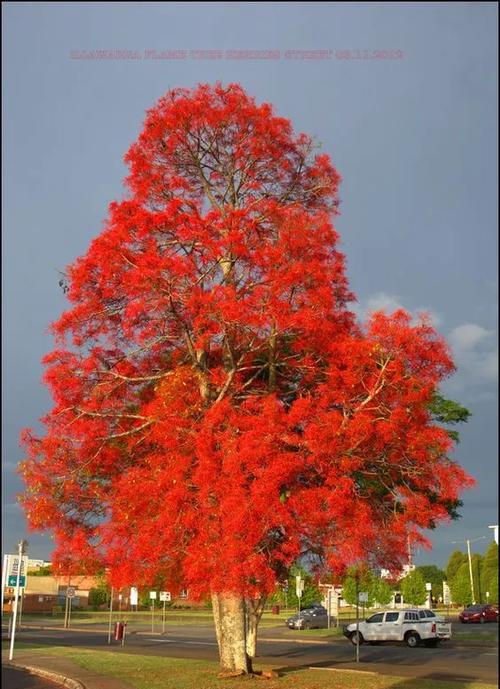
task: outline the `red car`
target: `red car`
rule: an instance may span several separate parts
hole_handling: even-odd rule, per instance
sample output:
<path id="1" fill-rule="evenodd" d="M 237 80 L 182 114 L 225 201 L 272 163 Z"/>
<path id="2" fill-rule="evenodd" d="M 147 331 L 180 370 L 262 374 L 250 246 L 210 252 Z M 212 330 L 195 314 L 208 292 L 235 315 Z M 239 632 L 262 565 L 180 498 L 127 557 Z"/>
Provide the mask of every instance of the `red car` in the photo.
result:
<path id="1" fill-rule="evenodd" d="M 498 608 L 491 605 L 473 605 L 464 609 L 458 616 L 459 620 L 463 623 L 474 623 L 497 622 L 499 618 Z"/>

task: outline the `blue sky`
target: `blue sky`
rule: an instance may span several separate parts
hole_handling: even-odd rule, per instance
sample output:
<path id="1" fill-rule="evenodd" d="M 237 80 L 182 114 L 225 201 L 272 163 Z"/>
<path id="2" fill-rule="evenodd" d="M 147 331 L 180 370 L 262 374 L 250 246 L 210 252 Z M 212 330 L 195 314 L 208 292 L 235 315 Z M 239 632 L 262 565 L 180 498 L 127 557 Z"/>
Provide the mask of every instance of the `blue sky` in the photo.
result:
<path id="1" fill-rule="evenodd" d="M 22 456 L 18 444 L 19 430 L 36 424 L 51 403 L 41 383 L 40 358 L 53 347 L 45 329 L 66 308 L 57 273 L 84 251 L 102 226 L 110 200 L 122 196 L 123 155 L 140 131 L 145 111 L 170 87 L 191 87 L 200 82 L 238 82 L 259 101 L 272 102 L 280 115 L 290 118 L 296 129 L 316 136 L 343 176 L 341 215 L 337 223 L 347 261 L 348 276 L 362 314 L 373 308 L 429 310 L 453 349 L 459 372 L 446 384 L 444 392 L 466 405 L 472 413 L 455 456 L 476 478 L 479 486 L 465 494 L 462 520 L 433 532 L 434 551 L 417 553 L 416 562 L 444 564 L 455 547 L 451 541 L 487 536 L 473 545 L 483 551 L 491 538 L 488 525 L 497 523 L 497 86 L 497 3 L 8 3 L 3 3 L 3 388 L 3 550 L 8 553 L 27 531 L 14 495 L 22 488 L 14 468 Z M 32 557 L 49 557 L 51 544 L 46 536 L 27 534 Z M 141 59 L 75 59 L 96 50 L 136 52 Z M 280 51 L 279 59 L 228 59 L 230 50 Z M 286 59 L 286 51 L 330 50 L 329 59 Z M 185 59 L 146 59 L 151 51 L 186 50 Z M 220 50 L 220 59 L 199 59 L 189 51 Z M 374 51 L 388 51 L 391 60 Z"/>

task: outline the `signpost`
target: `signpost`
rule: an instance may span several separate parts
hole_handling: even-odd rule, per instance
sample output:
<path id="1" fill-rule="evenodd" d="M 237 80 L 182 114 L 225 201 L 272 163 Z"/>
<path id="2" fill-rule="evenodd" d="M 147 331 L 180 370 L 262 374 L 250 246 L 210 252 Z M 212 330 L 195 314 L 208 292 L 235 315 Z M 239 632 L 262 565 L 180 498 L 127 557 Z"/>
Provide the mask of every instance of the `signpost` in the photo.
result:
<path id="1" fill-rule="evenodd" d="M 298 609 L 300 613 L 301 603 L 301 597 L 303 593 L 304 589 L 305 582 L 301 577 L 301 575 L 297 575 L 296 578 L 296 593 L 298 600 Z"/>
<path id="2" fill-rule="evenodd" d="M 165 591 L 161 591 L 160 594 L 160 599 L 163 603 L 162 627 L 162 634 L 166 633 L 165 632 L 165 622 L 166 602 L 172 601 L 171 600 L 171 596 L 170 592 Z"/>
<path id="3" fill-rule="evenodd" d="M 357 571 L 355 576 L 356 596 L 356 663 L 359 663 L 359 601 L 360 597 L 359 586 L 359 574 Z"/>
<path id="4" fill-rule="evenodd" d="M 152 635 L 154 632 L 154 620 L 155 600 L 157 599 L 157 595 L 156 591 L 150 591 L 149 597 L 152 602 Z"/>
<path id="5" fill-rule="evenodd" d="M 449 609 L 451 602 L 451 594 L 449 586 L 445 580 L 442 584 L 443 588 L 443 603 L 447 608 L 447 619 L 449 619 Z"/>
<path id="6" fill-rule="evenodd" d="M 428 582 L 426 582 L 425 586 L 428 596 L 428 607 L 431 608 L 432 608 L 432 583 Z"/>
<path id="7" fill-rule="evenodd" d="M 113 597 L 113 587 L 111 587 L 110 596 L 109 618 L 108 635 L 108 644 L 111 644 L 111 638 L 112 618 Z"/>
<path id="8" fill-rule="evenodd" d="M 17 575 L 15 589 L 15 594 L 12 624 L 12 629 L 10 642 L 9 661 L 13 660 L 16 626 L 16 621 L 18 608 L 18 604 L 20 585 L 20 581 L 24 563 L 23 556 L 28 542 L 22 539 L 18 544 L 18 554 Z M 25 558 L 26 562 L 26 572 L 27 570 L 27 558 Z"/>
<path id="9" fill-rule="evenodd" d="M 285 580 L 282 585 L 282 589 L 285 595 L 285 610 L 288 610 L 288 596 L 289 584 L 288 580 Z"/>
<path id="10" fill-rule="evenodd" d="M 72 603 L 72 599 L 75 597 L 76 591 L 75 587 L 69 585 L 69 582 L 66 591 L 65 619 L 64 626 L 65 628 L 69 628 L 70 624 L 71 611 Z"/>
<path id="11" fill-rule="evenodd" d="M 131 587 L 130 592 L 130 605 L 131 607 L 135 606 L 137 613 L 138 599 L 138 588 L 136 587 Z"/>
<path id="12" fill-rule="evenodd" d="M 365 611 L 365 604 L 368 603 L 369 597 L 369 596 L 368 592 L 359 592 L 358 598 L 360 603 L 362 603 L 362 609 L 363 617 L 364 619 Z"/>
<path id="13" fill-rule="evenodd" d="M 332 627 L 331 626 L 331 616 L 335 617 L 337 628 L 339 625 L 338 612 L 338 608 L 339 598 L 337 593 L 333 587 L 327 589 L 327 606 L 328 624 L 328 628 Z"/>

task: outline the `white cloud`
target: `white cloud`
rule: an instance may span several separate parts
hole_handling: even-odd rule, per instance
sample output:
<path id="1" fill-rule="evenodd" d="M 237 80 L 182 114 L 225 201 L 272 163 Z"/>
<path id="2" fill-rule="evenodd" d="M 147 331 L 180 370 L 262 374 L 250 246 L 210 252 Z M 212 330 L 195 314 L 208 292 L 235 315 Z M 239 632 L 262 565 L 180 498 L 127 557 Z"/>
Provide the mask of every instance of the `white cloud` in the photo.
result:
<path id="1" fill-rule="evenodd" d="M 495 337 L 495 332 L 475 323 L 464 323 L 455 327 L 449 332 L 444 334 L 452 350 L 454 362 L 457 367 L 457 374 L 446 384 L 456 391 L 467 389 L 468 393 L 479 386 L 498 381 L 498 353 Z M 372 295 L 365 300 L 356 305 L 355 312 L 361 320 L 365 320 L 375 311 L 382 310 L 390 314 L 399 309 L 404 309 L 412 314 L 414 324 L 418 319 L 419 314 L 426 313 L 432 325 L 437 328 L 442 322 L 441 318 L 432 308 L 426 307 L 411 309 L 404 305 L 404 301 L 400 296 L 383 292 L 379 292 Z"/>
<path id="2" fill-rule="evenodd" d="M 18 463 L 16 462 L 11 461 L 7 460 L 3 460 L 5 461 L 2 461 L 2 472 L 13 472 L 17 469 Z"/>
<path id="3" fill-rule="evenodd" d="M 405 306 L 400 296 L 388 294 L 384 292 L 379 292 L 369 297 L 366 301 L 361 303 L 354 309 L 358 316 L 364 320 L 369 317 L 371 313 L 382 310 L 389 315 L 402 308 L 412 314 L 414 323 L 418 320 L 419 314 L 425 313 L 433 326 L 436 327 L 442 322 L 440 317 L 431 307 L 420 307 L 412 309 Z"/>
<path id="4" fill-rule="evenodd" d="M 469 384 L 475 384 L 485 382 L 496 382 L 498 375 L 498 355 L 494 332 L 474 323 L 465 323 L 453 329 L 449 335 L 449 341 L 452 348 L 458 373 L 466 377 Z"/>
<path id="5" fill-rule="evenodd" d="M 13 502 L 15 503 L 8 503 L 3 506 L 3 512 L 6 514 L 17 514 L 21 511 L 21 507 L 19 503 L 17 502 Z"/>

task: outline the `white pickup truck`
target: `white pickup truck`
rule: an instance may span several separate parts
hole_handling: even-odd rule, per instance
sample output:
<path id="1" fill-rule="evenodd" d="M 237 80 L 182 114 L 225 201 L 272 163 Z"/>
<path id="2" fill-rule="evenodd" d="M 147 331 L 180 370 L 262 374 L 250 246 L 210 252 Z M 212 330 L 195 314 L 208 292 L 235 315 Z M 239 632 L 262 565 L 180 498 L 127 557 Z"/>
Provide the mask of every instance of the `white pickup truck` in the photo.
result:
<path id="1" fill-rule="evenodd" d="M 427 646 L 436 647 L 440 641 L 451 638 L 451 624 L 445 623 L 438 617 L 432 618 L 422 614 L 424 611 L 416 609 L 407 609 L 403 610 L 394 610 L 376 613 L 365 620 L 359 622 L 359 640 L 355 623 L 344 626 L 343 633 L 354 645 L 366 642 L 372 643 L 385 642 L 404 642 L 413 649 L 422 643 Z"/>

